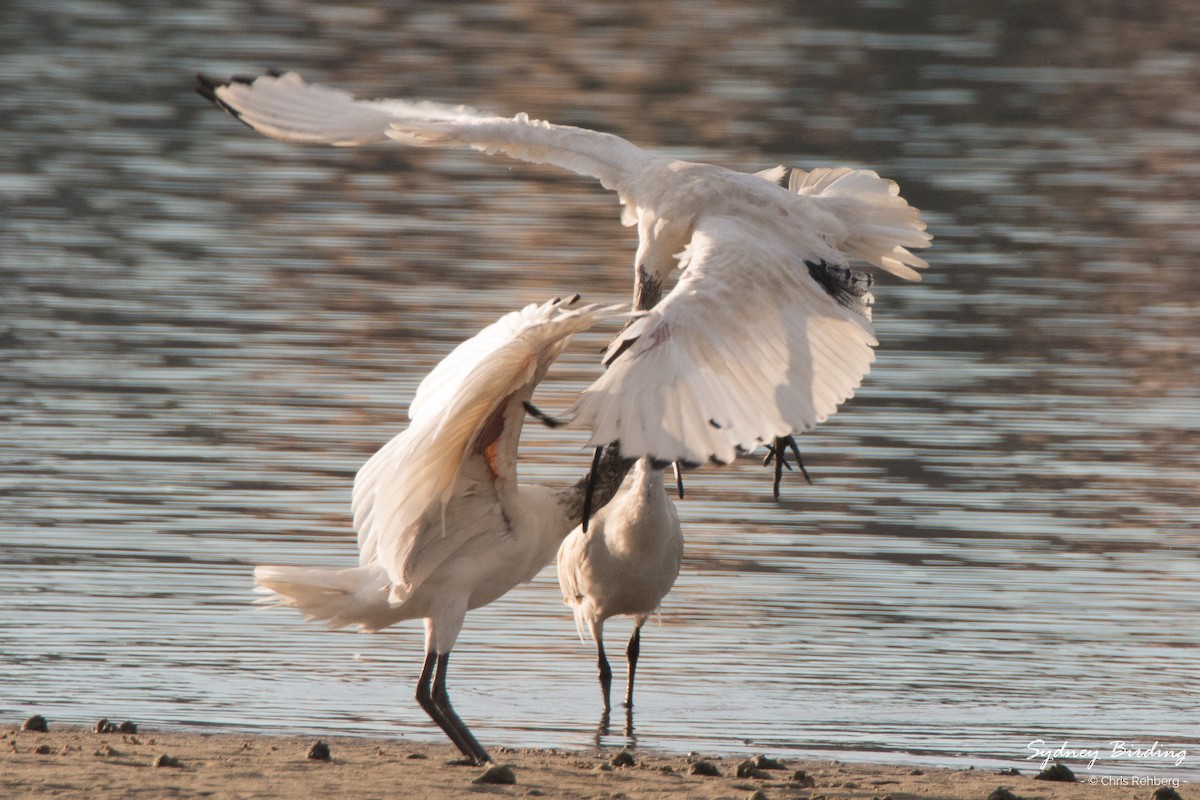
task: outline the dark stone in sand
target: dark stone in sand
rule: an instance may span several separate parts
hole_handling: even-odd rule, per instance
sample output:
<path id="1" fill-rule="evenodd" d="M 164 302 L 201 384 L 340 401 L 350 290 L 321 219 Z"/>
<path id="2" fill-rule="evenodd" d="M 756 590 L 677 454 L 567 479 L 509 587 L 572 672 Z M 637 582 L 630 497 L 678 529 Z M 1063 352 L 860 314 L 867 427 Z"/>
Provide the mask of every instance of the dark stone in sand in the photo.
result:
<path id="1" fill-rule="evenodd" d="M 106 734 L 118 732 L 118 726 L 114 723 L 110 722 L 107 718 L 101 718 L 95 725 L 95 732 L 99 734 Z"/>
<path id="2" fill-rule="evenodd" d="M 132 722 L 127 720 L 119 724 L 117 729 L 120 733 L 127 734 L 138 734 L 138 726 Z"/>
<path id="3" fill-rule="evenodd" d="M 1076 782 L 1073 772 L 1065 765 L 1057 762 L 1045 768 L 1034 777 L 1037 780 L 1063 782 Z"/>
<path id="4" fill-rule="evenodd" d="M 1001 787 L 996 789 L 988 795 L 987 800 L 1021 800 L 1016 795 L 1006 788 Z"/>
<path id="5" fill-rule="evenodd" d="M 768 779 L 771 777 L 769 773 L 763 770 L 758 768 L 752 760 L 746 760 L 738 764 L 736 771 L 736 777 L 743 778 Z"/>
<path id="6" fill-rule="evenodd" d="M 721 773 L 715 765 L 708 761 L 701 760 L 692 764 L 689 770 L 689 774 L 712 777 L 720 777 Z"/>
<path id="7" fill-rule="evenodd" d="M 815 786 L 815 782 L 813 778 L 807 775 L 806 771 L 802 769 L 795 771 L 790 778 L 791 782 L 799 784 L 804 787 L 811 787 Z"/>
<path id="8" fill-rule="evenodd" d="M 1162 786 L 1155 790 L 1152 796 L 1152 800 L 1182 800 L 1181 796 L 1173 787 L 1167 786 Z"/>
<path id="9" fill-rule="evenodd" d="M 995 774 L 1002 776 L 1019 776 L 1020 772 L 1015 768 L 1007 768 L 1005 769 L 998 770 Z"/>
<path id="10" fill-rule="evenodd" d="M 628 750 L 623 750 L 613 757 L 610 762 L 613 767 L 631 767 L 636 765 L 636 762 L 632 754 Z"/>
<path id="11" fill-rule="evenodd" d="M 41 755 L 47 755 L 51 753 L 51 747 L 47 744 L 42 744 L 35 749 L 34 753 Z"/>
<path id="12" fill-rule="evenodd" d="M 324 741 L 318 741 L 310 747 L 306 757 L 311 760 L 326 761 L 331 761 L 331 754 L 329 746 Z"/>
<path id="13" fill-rule="evenodd" d="M 509 767 L 505 765 L 497 765 L 493 764 L 482 774 L 473 780 L 472 782 L 476 784 L 485 784 L 512 785 L 516 783 L 516 779 L 514 771 Z"/>
<path id="14" fill-rule="evenodd" d="M 48 732 L 48 725 L 47 720 L 40 714 L 34 715 L 25 720 L 21 728 L 23 731 L 42 732 Z"/>
<path id="15" fill-rule="evenodd" d="M 786 766 L 777 760 L 768 757 L 762 754 L 753 757 L 752 761 L 755 767 L 765 770 L 785 770 Z"/>
<path id="16" fill-rule="evenodd" d="M 154 762 L 154 767 L 173 768 L 178 768 L 182 766 L 181 760 L 167 754 L 160 754 Z"/>

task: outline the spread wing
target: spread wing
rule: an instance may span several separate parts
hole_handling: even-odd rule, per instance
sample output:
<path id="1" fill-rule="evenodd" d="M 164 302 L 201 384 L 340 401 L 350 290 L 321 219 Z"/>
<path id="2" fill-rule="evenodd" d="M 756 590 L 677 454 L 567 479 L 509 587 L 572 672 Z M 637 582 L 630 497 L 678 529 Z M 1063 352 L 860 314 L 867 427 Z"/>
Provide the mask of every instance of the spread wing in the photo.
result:
<path id="1" fill-rule="evenodd" d="M 591 327 L 611 310 L 592 306 L 571 310 L 574 299 L 529 306 L 508 314 L 456 348 L 422 382 L 410 407 L 411 426 L 382 447 L 360 470 L 355 479 L 352 504 L 360 551 L 360 565 L 379 563 L 387 570 L 395 588 L 411 588 L 421 578 L 412 569 L 418 553 L 452 553 L 445 537 L 471 538 L 476 527 L 488 525 L 502 514 L 497 503 L 508 493 L 515 492 L 517 444 L 525 412 L 522 404 L 575 333 Z"/>
<path id="2" fill-rule="evenodd" d="M 469 146 L 490 153 L 502 152 L 522 161 L 548 164 L 598 179 L 605 187 L 618 191 L 653 157 L 621 137 L 576 127 L 555 125 L 520 114 L 511 118 L 489 115 L 465 106 L 454 106 L 425 101 L 389 100 L 360 100 L 343 91 L 307 83 L 296 72 L 222 82 L 200 74 L 197 91 L 263 135 L 287 141 L 345 146 L 394 141 L 419 146 Z"/>
<path id="3" fill-rule="evenodd" d="M 774 437 L 810 429 L 836 411 L 860 383 L 873 360 L 876 342 L 870 322 L 870 277 L 844 268 L 841 255 L 812 237 L 807 252 L 796 252 L 795 244 L 757 230 L 743 219 L 708 217 L 698 221 L 681 264 L 685 272 L 669 295 L 616 338 L 606 357 L 610 369 L 572 405 L 572 426 L 590 428 L 594 446 L 618 442 L 624 456 L 649 456 L 659 462 L 724 463 Z"/>

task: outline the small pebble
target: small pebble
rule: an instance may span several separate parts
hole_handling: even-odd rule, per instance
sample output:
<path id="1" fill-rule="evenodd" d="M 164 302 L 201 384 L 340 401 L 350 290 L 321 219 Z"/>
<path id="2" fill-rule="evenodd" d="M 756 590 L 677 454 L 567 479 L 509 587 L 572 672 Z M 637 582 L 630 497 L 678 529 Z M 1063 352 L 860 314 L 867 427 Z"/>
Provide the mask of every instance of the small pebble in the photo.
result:
<path id="1" fill-rule="evenodd" d="M 165 753 L 158 756 L 152 766 L 164 768 L 178 768 L 183 766 L 180 760 Z"/>
<path id="2" fill-rule="evenodd" d="M 1002 776 L 1019 776 L 1020 774 L 1019 770 L 1010 767 L 1005 769 L 998 770 L 995 774 Z"/>
<path id="3" fill-rule="evenodd" d="M 689 770 L 689 774 L 711 777 L 720 777 L 721 774 L 717 766 L 710 762 L 705 760 L 700 760 L 692 764 Z"/>
<path id="4" fill-rule="evenodd" d="M 406 757 L 411 760 L 424 760 L 428 759 L 428 755 L 423 753 L 415 752 L 410 754 Z"/>
<path id="5" fill-rule="evenodd" d="M 483 774 L 471 781 L 476 784 L 512 785 L 516 783 L 515 773 L 509 766 L 492 764 Z"/>
<path id="6" fill-rule="evenodd" d="M 987 800 L 1019 800 L 1019 798 L 1009 790 L 1006 788 L 1001 787 L 996 789 L 988 795 Z"/>
<path id="7" fill-rule="evenodd" d="M 1065 765 L 1057 762 L 1044 769 L 1035 776 L 1036 780 L 1064 782 L 1076 782 L 1073 772 Z"/>
<path id="8" fill-rule="evenodd" d="M 109 745 L 105 744 L 95 751 L 94 750 L 94 755 L 100 757 L 109 757 L 115 755 L 119 755 L 119 752 L 115 750 Z"/>
<path id="9" fill-rule="evenodd" d="M 1161 786 L 1152 794 L 1152 800 L 1182 800 L 1181 796 L 1173 787 L 1167 786 Z"/>
<path id="10" fill-rule="evenodd" d="M 610 764 L 614 767 L 632 767 L 636 765 L 636 762 L 632 754 L 627 750 L 623 750 L 611 759 Z"/>
<path id="11" fill-rule="evenodd" d="M 596 764 L 595 771 L 610 772 L 614 769 L 611 764 L 606 762 L 604 762 L 597 765 Z"/>
<path id="12" fill-rule="evenodd" d="M 331 754 L 329 746 L 324 741 L 318 741 L 310 747 L 307 753 L 307 758 L 311 760 L 326 761 L 331 761 Z"/>
<path id="13" fill-rule="evenodd" d="M 35 749 L 34 753 L 41 755 L 47 755 L 51 753 L 51 747 L 47 744 L 42 744 Z"/>
<path id="14" fill-rule="evenodd" d="M 761 789 L 755 791 L 748 796 L 747 800 L 768 800 L 767 796 Z"/>
<path id="15" fill-rule="evenodd" d="M 34 715 L 25 720 L 21 728 L 23 731 L 42 732 L 48 732 L 48 723 L 44 716 L 40 715 Z"/>
<path id="16" fill-rule="evenodd" d="M 771 777 L 769 773 L 756 767 L 752 760 L 746 760 L 738 764 L 735 775 L 739 778 L 744 778 L 767 779 Z"/>
<path id="17" fill-rule="evenodd" d="M 753 757 L 752 761 L 755 767 L 765 770 L 785 770 L 786 768 L 782 763 L 777 760 L 768 757 L 762 754 Z"/>

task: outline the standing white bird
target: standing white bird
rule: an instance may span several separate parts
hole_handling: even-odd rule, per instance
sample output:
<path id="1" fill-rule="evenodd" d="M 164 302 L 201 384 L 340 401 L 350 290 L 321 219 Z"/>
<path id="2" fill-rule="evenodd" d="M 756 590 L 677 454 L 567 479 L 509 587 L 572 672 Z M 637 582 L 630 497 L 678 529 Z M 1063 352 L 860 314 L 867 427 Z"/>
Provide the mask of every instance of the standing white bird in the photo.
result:
<path id="1" fill-rule="evenodd" d="M 632 709 L 635 674 L 640 650 L 640 631 L 649 615 L 655 612 L 676 581 L 682 557 L 683 541 L 678 515 L 664 488 L 662 471 L 645 458 L 638 460 L 618 495 L 592 518 L 588 530 L 578 527 L 562 542 L 557 559 L 558 576 L 565 603 L 572 608 L 581 638 L 586 630 L 597 645 L 598 672 L 606 713 L 610 708 L 612 672 L 605 654 L 603 635 L 604 621 L 615 615 L 633 615 L 635 625 L 627 647 L 628 671 L 625 705 Z"/>
<path id="2" fill-rule="evenodd" d="M 572 406 L 572 425 L 589 428 L 593 445 L 619 444 L 624 456 L 649 456 L 657 463 L 726 463 L 764 443 L 782 459 L 784 442 L 827 418 L 857 388 L 874 358 L 875 341 L 870 320 L 871 277 L 847 268 L 852 256 L 907 280 L 916 280 L 926 263 L 908 250 L 931 242 L 917 211 L 900 196 L 896 184 L 866 170 L 774 168 L 754 175 L 653 155 L 614 135 L 534 120 L 523 114 L 510 118 L 488 115 L 466 107 L 405 100 L 358 100 L 345 92 L 307 83 L 294 72 L 226 83 L 200 76 L 199 92 L 262 134 L 287 141 L 347 145 L 393 141 L 420 146 L 464 145 L 530 162 L 552 164 L 593 178 L 619 194 L 625 224 L 638 226 L 639 240 L 635 258 L 635 308 L 650 309 L 614 342 L 607 355 L 608 371 Z M 671 271 L 678 266 L 683 275 L 662 302 L 654 305 Z"/>
<path id="3" fill-rule="evenodd" d="M 480 764 L 491 759 L 453 710 L 446 688 L 447 661 L 468 611 L 492 602 L 520 583 L 528 581 L 551 560 L 566 535 L 583 519 L 588 478 L 561 490 L 517 483 L 517 447 L 527 400 L 573 334 L 589 328 L 611 311 L 593 305 L 571 310 L 574 299 L 530 306 L 506 315 L 457 347 L 422 381 L 410 406 L 411 425 L 381 448 L 357 473 L 353 493 L 353 514 L 360 552 L 359 567 L 337 570 L 276 566 L 257 566 L 254 580 L 268 602 L 299 608 L 309 620 L 324 620 L 332 627 L 355 625 L 372 632 L 406 619 L 424 619 L 426 657 L 416 690 L 416 700 L 465 756 Z M 601 463 L 595 471 L 595 508 L 611 499 L 632 462 L 618 456 Z"/>

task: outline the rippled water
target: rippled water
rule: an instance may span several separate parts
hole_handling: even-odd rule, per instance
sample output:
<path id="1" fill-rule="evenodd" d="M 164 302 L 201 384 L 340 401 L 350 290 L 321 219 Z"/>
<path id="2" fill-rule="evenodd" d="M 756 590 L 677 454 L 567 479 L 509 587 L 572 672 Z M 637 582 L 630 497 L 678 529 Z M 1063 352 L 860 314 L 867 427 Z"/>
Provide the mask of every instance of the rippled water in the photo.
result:
<path id="1" fill-rule="evenodd" d="M 261 139 L 191 95 L 191 74 L 290 69 L 370 95 L 424 96 L 613 130 L 647 146 L 752 171 L 780 163 L 865 165 L 899 181 L 937 236 L 924 283 L 876 287 L 879 360 L 858 396 L 802 443 L 815 486 L 789 484 L 782 504 L 771 502 L 768 474 L 752 461 L 691 475 L 685 502 L 686 566 L 659 619 L 645 630 L 635 733 L 639 747 L 1027 767 L 1030 740 L 1107 748 L 1110 741 L 1189 747 L 1185 762 L 1102 758 L 1095 771 L 1200 777 L 1197 472 L 1200 467 L 1200 307 L 1193 277 L 1200 252 L 1200 18 L 1184 1 L 1103 14 L 1088 4 L 923 3 L 900 0 L 798 4 L 319 4 L 202 0 L 179 10 L 148 3 L 9 0 L 0 29 L 0 590 L 0 716 L 87 722 L 98 717 L 264 731 L 373 733 L 440 740 L 410 697 L 422 653 L 419 624 L 377 636 L 330 632 L 250 606 L 254 563 L 353 564 L 348 499 L 355 468 L 399 428 L 416 383 L 457 341 L 517 305 L 576 290 L 592 301 L 625 301 L 635 240 L 619 224 L 615 199 L 580 178 L 467 152 L 307 149 Z M 450 676 L 457 706 L 485 743 L 572 747 L 595 744 L 599 707 L 590 648 L 578 643 L 551 570 L 468 619 Z M 525 478 L 561 484 L 585 471 L 578 440 L 530 428 L 523 449 Z M 538 397 L 558 409 L 593 376 L 604 332 L 582 339 Z M 601 743 L 623 745 L 619 721 Z M 610 624 L 613 649 L 629 628 Z"/>

